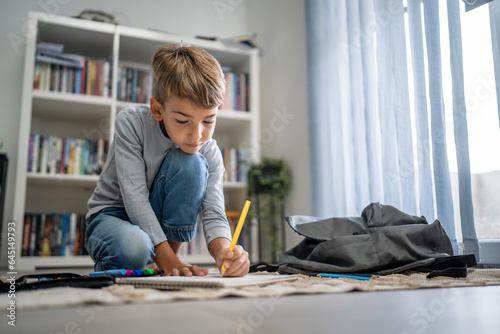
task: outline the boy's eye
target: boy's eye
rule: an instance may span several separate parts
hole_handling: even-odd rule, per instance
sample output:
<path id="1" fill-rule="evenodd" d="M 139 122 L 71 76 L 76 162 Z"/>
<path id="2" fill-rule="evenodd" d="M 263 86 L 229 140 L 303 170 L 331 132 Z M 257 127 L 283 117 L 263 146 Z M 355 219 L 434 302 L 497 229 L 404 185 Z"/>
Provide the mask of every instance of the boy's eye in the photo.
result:
<path id="1" fill-rule="evenodd" d="M 205 124 L 212 124 L 215 122 L 213 121 L 204 121 Z"/>
<path id="2" fill-rule="evenodd" d="M 186 124 L 188 121 L 175 120 L 180 124 Z"/>

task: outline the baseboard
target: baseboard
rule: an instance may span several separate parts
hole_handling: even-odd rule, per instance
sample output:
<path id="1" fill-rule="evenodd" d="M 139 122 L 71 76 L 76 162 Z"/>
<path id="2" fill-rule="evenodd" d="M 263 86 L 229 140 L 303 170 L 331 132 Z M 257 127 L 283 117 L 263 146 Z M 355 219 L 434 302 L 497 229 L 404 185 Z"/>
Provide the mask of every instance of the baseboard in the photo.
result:
<path id="1" fill-rule="evenodd" d="M 479 239 L 480 253 L 480 264 L 485 265 L 500 266 L 500 239 Z"/>

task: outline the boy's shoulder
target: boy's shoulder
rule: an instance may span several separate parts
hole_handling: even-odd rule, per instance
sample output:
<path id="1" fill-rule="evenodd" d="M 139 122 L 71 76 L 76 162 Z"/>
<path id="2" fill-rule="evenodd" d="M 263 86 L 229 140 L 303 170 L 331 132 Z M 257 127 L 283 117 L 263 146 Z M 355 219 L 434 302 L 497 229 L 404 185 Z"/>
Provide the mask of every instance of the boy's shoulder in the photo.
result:
<path id="1" fill-rule="evenodd" d="M 120 110 L 116 117 L 116 119 L 129 118 L 142 118 L 151 116 L 151 112 L 149 106 L 145 105 L 140 105 L 136 106 L 131 106 L 124 108 Z"/>
<path id="2" fill-rule="evenodd" d="M 117 131 L 121 133 L 143 133 L 147 129 L 152 127 L 156 124 L 150 110 L 149 106 L 145 105 L 141 105 L 137 106 L 131 106 L 120 110 L 116 116 L 114 123 Z"/>

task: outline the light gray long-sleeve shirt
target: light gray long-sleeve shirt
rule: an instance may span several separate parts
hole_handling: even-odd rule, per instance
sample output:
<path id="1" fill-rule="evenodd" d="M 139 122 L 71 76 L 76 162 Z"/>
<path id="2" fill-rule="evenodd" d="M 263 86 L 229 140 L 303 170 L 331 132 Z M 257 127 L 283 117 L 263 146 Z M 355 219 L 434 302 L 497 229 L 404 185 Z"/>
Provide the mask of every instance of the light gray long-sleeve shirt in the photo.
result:
<path id="1" fill-rule="evenodd" d="M 167 239 L 149 202 L 149 191 L 168 151 L 178 146 L 163 134 L 158 121 L 154 119 L 149 108 L 145 106 L 125 108 L 119 112 L 115 121 L 115 132 L 114 139 L 110 146 L 106 163 L 98 181 L 96 189 L 88 202 L 88 209 L 87 218 L 107 207 L 124 207 L 132 223 L 137 225 L 149 235 L 154 246 Z M 223 179 L 224 167 L 220 150 L 215 140 L 211 139 L 201 147 L 199 153 L 205 157 L 208 163 L 209 174 L 207 182 L 206 194 L 202 204 L 202 213 L 203 229 L 207 245 L 215 238 L 224 237 L 231 241 L 230 228 L 225 213 L 223 189 Z"/>

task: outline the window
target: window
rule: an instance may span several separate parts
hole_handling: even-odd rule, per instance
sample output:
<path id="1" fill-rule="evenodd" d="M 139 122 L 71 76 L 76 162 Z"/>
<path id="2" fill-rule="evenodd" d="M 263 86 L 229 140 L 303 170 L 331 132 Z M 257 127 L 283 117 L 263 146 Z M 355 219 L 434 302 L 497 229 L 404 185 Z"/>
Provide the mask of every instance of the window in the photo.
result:
<path id="1" fill-rule="evenodd" d="M 462 33 L 464 73 L 464 84 L 469 136 L 469 150 L 471 169 L 471 182 L 474 211 L 474 215 L 477 237 L 481 239 L 500 238 L 500 126 L 498 115 L 497 99 L 490 22 L 489 5 L 484 5 L 466 13 L 464 4 L 460 2 Z M 449 67 L 450 59 L 449 40 L 446 1 L 439 1 L 440 11 L 441 49 L 443 76 L 443 91 L 447 136 L 448 158 L 454 205 L 454 217 L 456 229 L 457 239 L 462 239 L 459 200 L 459 192 L 454 133 L 451 72 Z M 411 56 L 408 60 L 410 94 L 410 107 L 414 113 L 413 97 L 413 84 Z M 406 18 L 407 44 L 408 54 L 410 54 L 408 23 Z M 416 124 L 414 118 L 411 123 Z M 428 110 L 430 114 L 430 104 Z M 414 147 L 416 153 L 416 143 Z"/>
<path id="2" fill-rule="evenodd" d="M 469 148 L 471 168 L 471 181 L 476 231 L 478 238 L 500 238 L 500 126 L 498 116 L 495 76 L 490 25 L 489 5 L 484 5 L 466 13 L 464 5 L 461 1 L 461 14 L 464 72 L 464 84 L 469 136 Z M 451 98 L 451 74 L 447 73 L 443 84 L 450 87 L 444 87 L 445 92 L 450 92 L 445 98 L 445 104 L 447 127 L 447 139 L 453 195 L 457 238 L 461 238 L 457 169 L 453 127 L 453 112 Z M 447 22 L 446 15 L 442 15 L 441 26 L 442 33 L 447 33 Z M 444 52 L 445 46 L 443 46 L 443 64 L 449 63 L 449 52 Z M 440 2 L 441 7 L 446 7 L 446 2 Z"/>

